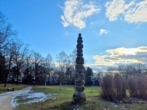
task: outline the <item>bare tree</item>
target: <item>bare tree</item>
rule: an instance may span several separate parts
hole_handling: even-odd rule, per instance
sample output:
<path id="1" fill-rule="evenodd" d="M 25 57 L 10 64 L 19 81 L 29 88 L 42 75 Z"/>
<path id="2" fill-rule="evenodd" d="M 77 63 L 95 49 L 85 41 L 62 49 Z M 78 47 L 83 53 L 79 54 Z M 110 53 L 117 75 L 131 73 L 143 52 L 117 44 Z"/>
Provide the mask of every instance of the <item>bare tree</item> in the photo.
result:
<path id="1" fill-rule="evenodd" d="M 50 75 L 53 68 L 53 64 L 52 66 L 53 62 L 52 64 L 52 58 L 50 54 L 48 54 L 45 59 L 44 57 L 43 60 L 41 64 L 43 68 L 43 72 L 42 76 L 44 80 L 44 88 L 46 88 L 46 83 L 48 79 L 48 75 L 50 80 Z"/>
<path id="2" fill-rule="evenodd" d="M 46 71 L 46 75 L 49 76 L 49 81 L 48 81 L 50 84 L 50 80 L 51 72 L 53 69 L 54 68 L 52 56 L 49 54 L 48 54 L 45 59 L 46 66 L 45 64 Z"/>
<path id="3" fill-rule="evenodd" d="M 8 23 L 6 17 L 2 14 L 4 13 L 0 12 L 0 52 L 4 51 L 4 48 L 9 44 L 9 40 L 12 35 L 15 35 L 15 31 L 12 31 L 12 27 L 10 23 Z"/>
<path id="4" fill-rule="evenodd" d="M 68 55 L 63 51 L 61 52 L 57 55 L 57 63 L 58 63 L 57 67 L 58 65 L 57 69 L 59 73 L 59 75 L 58 73 L 59 77 L 60 89 L 62 89 L 62 85 L 63 81 L 67 80 L 65 79 L 65 75 L 67 64 L 67 59 Z"/>
<path id="5" fill-rule="evenodd" d="M 75 65 L 76 63 L 76 56 L 77 52 L 76 49 L 74 49 L 71 54 L 70 53 L 67 57 L 66 71 L 66 78 L 67 80 L 66 85 L 69 81 L 69 83 L 73 83 L 74 81 Z"/>
<path id="6" fill-rule="evenodd" d="M 13 61 L 12 63 L 14 55 L 14 53 L 15 49 L 14 51 L 15 46 L 15 42 L 13 40 L 5 47 L 5 51 L 4 54 L 5 52 L 6 66 L 7 70 L 5 74 L 5 80 L 4 87 L 6 87 L 8 75 L 9 75 L 12 68 Z"/>
<path id="7" fill-rule="evenodd" d="M 75 68 L 76 60 L 77 54 L 76 56 L 77 52 L 77 50 L 75 48 L 70 55 L 69 53 L 69 58 L 71 66 L 74 66 Z"/>
<path id="8" fill-rule="evenodd" d="M 119 65 L 117 69 L 118 73 L 119 73 L 124 77 L 126 77 L 126 66 L 124 65 Z"/>
<path id="9" fill-rule="evenodd" d="M 25 70 L 25 61 L 24 63 L 25 59 L 25 56 L 28 51 L 28 46 L 23 44 L 20 40 L 19 40 L 15 42 L 14 45 L 14 52 L 13 63 L 15 64 L 16 74 L 16 83 L 18 86 L 19 78 L 20 74 Z"/>
<path id="10" fill-rule="evenodd" d="M 40 53 L 36 52 L 33 52 L 33 58 L 34 72 L 34 85 L 36 85 L 36 78 L 40 77 L 38 76 L 39 70 L 39 65 L 40 67 L 42 60 L 43 62 L 43 59 Z"/>
<path id="11" fill-rule="evenodd" d="M 136 74 L 137 70 L 136 69 L 135 64 L 128 64 L 130 65 L 126 65 L 126 70 L 125 68 L 126 72 L 125 70 L 126 74 L 125 72 L 127 79 L 128 77 L 128 76 Z"/>
<path id="12" fill-rule="evenodd" d="M 136 64 L 135 65 L 135 66 L 137 74 L 142 74 L 142 71 L 145 70 L 145 65 L 144 65 L 140 63 Z"/>
<path id="13" fill-rule="evenodd" d="M 117 73 L 117 69 L 113 67 L 109 67 L 107 70 L 107 71 L 109 74 L 113 74 Z"/>
<path id="14" fill-rule="evenodd" d="M 0 83 L 3 81 L 6 70 L 5 63 L 5 58 L 0 52 Z"/>
<path id="15" fill-rule="evenodd" d="M 28 50 L 28 53 L 27 51 L 24 61 L 25 59 L 25 67 L 26 65 L 25 69 L 24 76 L 26 79 L 26 83 L 29 84 L 30 84 L 30 79 L 31 81 L 30 77 L 32 76 L 32 52 Z"/>

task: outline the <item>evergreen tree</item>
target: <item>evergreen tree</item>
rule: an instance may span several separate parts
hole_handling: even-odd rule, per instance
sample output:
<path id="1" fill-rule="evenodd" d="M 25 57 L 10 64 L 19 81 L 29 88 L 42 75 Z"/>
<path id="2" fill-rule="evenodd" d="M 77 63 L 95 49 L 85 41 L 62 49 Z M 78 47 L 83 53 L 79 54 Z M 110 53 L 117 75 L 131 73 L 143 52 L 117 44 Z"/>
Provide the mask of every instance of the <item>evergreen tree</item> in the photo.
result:
<path id="1" fill-rule="evenodd" d="M 89 67 L 87 67 L 87 69 L 85 73 L 85 79 L 86 85 L 91 85 L 92 84 L 92 80 L 93 72 L 91 68 Z"/>
<path id="2" fill-rule="evenodd" d="M 5 78 L 6 69 L 5 62 L 5 58 L 0 52 L 0 83 L 2 83 Z"/>

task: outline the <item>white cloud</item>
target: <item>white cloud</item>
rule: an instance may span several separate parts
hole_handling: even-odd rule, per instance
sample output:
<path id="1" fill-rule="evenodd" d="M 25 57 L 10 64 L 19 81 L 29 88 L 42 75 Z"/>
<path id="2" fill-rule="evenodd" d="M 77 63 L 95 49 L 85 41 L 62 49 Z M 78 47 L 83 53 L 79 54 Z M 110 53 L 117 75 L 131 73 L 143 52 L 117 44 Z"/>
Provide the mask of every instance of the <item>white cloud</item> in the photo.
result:
<path id="1" fill-rule="evenodd" d="M 64 4 L 63 11 L 63 15 L 61 15 L 62 23 L 64 27 L 66 27 L 72 25 L 80 29 L 84 28 L 85 26 L 86 28 L 86 24 L 85 19 L 99 12 L 100 10 L 100 8 L 93 3 L 95 2 L 90 1 L 87 4 L 85 3 L 81 0 L 66 0 Z"/>
<path id="2" fill-rule="evenodd" d="M 130 23 L 134 23 L 147 22 L 147 0 L 144 0 L 140 2 L 133 7 L 128 10 L 125 14 L 124 17 L 125 15 L 125 20 Z"/>
<path id="3" fill-rule="evenodd" d="M 122 14 L 124 14 L 126 10 L 134 4 L 134 1 L 130 2 L 129 4 L 125 4 L 125 0 L 114 0 L 111 2 L 106 2 L 106 6 L 105 4 L 106 8 L 106 17 L 108 17 L 110 21 L 112 21 L 117 20 L 119 15 Z"/>
<path id="4" fill-rule="evenodd" d="M 129 64 L 136 63 L 147 64 L 147 58 L 146 60 L 147 52 L 147 46 L 140 46 L 142 47 L 132 48 L 127 48 L 123 47 L 119 48 L 106 50 L 106 53 L 108 54 L 104 55 L 94 55 L 93 58 L 95 62 L 95 65 L 97 65 L 97 67 L 115 66 L 122 64 Z"/>
<path id="5" fill-rule="evenodd" d="M 113 0 L 109 2 L 106 2 L 106 16 L 110 21 L 114 21 L 118 19 L 120 16 L 121 15 L 122 15 L 124 20 L 130 23 L 136 23 L 147 22 L 147 0 L 144 0 L 137 2 L 134 0 L 127 4 L 128 3 L 124 2 L 128 0 Z"/>
<path id="6" fill-rule="evenodd" d="M 108 32 L 108 31 L 104 29 L 100 29 L 99 32 L 100 35 L 105 34 L 109 33 Z"/>
<path id="7" fill-rule="evenodd" d="M 107 53 L 113 55 L 113 56 L 124 55 L 136 55 L 137 49 L 135 48 L 126 48 L 122 47 L 120 48 L 112 49 L 106 50 Z"/>
<path id="8" fill-rule="evenodd" d="M 108 17 L 110 21 L 118 20 L 117 19 L 118 15 L 122 14 L 124 11 L 124 4 L 125 6 L 124 0 L 114 0 L 110 2 L 106 2 L 106 5 L 105 5 L 107 9 L 106 10 L 106 17 Z"/>

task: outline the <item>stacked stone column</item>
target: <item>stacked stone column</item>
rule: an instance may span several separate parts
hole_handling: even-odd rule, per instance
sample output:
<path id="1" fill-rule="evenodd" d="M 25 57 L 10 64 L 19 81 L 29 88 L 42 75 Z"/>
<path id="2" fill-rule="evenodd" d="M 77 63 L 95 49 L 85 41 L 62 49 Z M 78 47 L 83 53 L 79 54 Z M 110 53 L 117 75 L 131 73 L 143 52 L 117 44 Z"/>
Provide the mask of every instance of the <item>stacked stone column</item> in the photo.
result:
<path id="1" fill-rule="evenodd" d="M 76 67 L 75 80 L 75 92 L 73 96 L 73 102 L 76 103 L 82 103 L 86 101 L 86 97 L 84 93 L 85 85 L 84 87 L 85 81 L 85 73 L 84 75 L 85 70 L 83 64 L 84 64 L 83 51 L 83 43 L 82 45 L 83 41 L 81 35 L 82 34 L 79 34 L 77 42 L 77 47 L 76 45 L 77 49 L 77 53 L 76 64 L 75 69 Z"/>

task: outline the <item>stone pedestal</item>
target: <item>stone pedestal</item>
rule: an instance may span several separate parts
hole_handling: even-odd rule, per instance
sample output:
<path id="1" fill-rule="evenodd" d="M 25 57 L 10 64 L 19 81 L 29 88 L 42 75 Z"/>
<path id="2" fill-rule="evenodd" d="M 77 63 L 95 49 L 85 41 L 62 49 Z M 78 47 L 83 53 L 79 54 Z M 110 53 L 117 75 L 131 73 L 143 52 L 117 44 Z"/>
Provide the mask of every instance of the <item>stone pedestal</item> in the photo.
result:
<path id="1" fill-rule="evenodd" d="M 75 69 L 76 67 L 75 80 L 75 92 L 73 96 L 73 102 L 76 103 L 82 103 L 86 102 L 86 97 L 84 93 L 85 85 L 84 87 L 85 81 L 85 77 L 84 72 L 85 70 L 83 65 L 84 63 L 83 52 L 82 48 L 83 50 L 83 43 L 82 45 L 83 41 L 81 35 L 82 34 L 79 34 L 77 42 L 77 53 L 76 64 Z"/>

